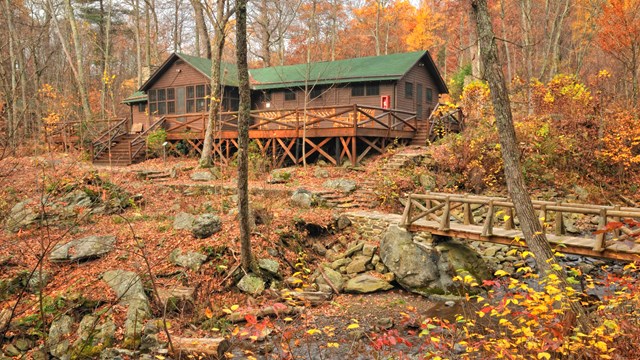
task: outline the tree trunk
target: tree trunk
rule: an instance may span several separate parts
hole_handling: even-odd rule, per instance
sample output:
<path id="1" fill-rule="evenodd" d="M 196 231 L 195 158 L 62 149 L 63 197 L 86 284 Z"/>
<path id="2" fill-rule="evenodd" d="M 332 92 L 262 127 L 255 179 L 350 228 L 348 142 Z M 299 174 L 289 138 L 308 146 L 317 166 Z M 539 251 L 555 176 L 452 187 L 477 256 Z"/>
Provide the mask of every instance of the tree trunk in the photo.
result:
<path id="1" fill-rule="evenodd" d="M 136 54 L 137 76 L 137 89 L 141 86 L 143 82 L 142 67 L 142 49 L 140 32 L 140 0 L 134 0 L 134 9 L 135 29 L 134 33 L 136 46 Z"/>
<path id="2" fill-rule="evenodd" d="M 496 41 L 487 6 L 486 0 L 472 0 L 472 12 L 475 19 L 481 54 L 484 66 L 484 76 L 489 84 L 504 164 L 504 171 L 509 193 L 514 204 L 527 245 L 535 256 L 540 273 L 545 276 L 554 272 L 560 279 L 564 279 L 563 286 L 568 287 L 564 273 L 556 270 L 558 263 L 544 233 L 538 218 L 535 213 L 531 199 L 525 185 L 519 160 L 520 153 L 513 124 L 511 106 L 504 77 L 498 55 Z M 591 327 L 587 315 L 579 303 L 571 302 L 570 306 L 576 316 L 579 324 L 586 333 Z"/>
<path id="3" fill-rule="evenodd" d="M 210 20 L 213 25 L 214 35 L 214 42 L 208 52 L 209 54 L 213 53 L 211 72 L 212 75 L 210 84 L 211 88 L 211 97 L 209 114 L 204 138 L 203 149 L 199 163 L 200 167 L 209 167 L 213 165 L 212 156 L 214 137 L 216 130 L 216 122 L 221 108 L 222 102 L 221 90 L 222 86 L 221 62 L 226 40 L 225 30 L 231 15 L 233 14 L 233 10 L 226 8 L 227 4 L 225 0 L 218 0 L 216 4 L 216 12 L 215 17 L 211 13 Z"/>
<path id="4" fill-rule="evenodd" d="M 249 79 L 247 57 L 247 33 L 246 29 L 247 11 L 247 0 L 237 0 L 236 31 L 236 47 L 240 100 L 238 115 L 238 196 L 241 254 L 242 266 L 246 272 L 251 268 L 252 262 L 250 238 L 249 215 L 248 169 L 248 154 L 250 107 L 250 96 Z"/>
<path id="5" fill-rule="evenodd" d="M 214 49 L 211 48 L 211 45 L 204 15 L 204 12 L 202 4 L 200 0 L 190 0 L 191 3 L 194 10 L 194 14 L 196 27 L 196 33 L 197 37 L 196 42 L 196 51 L 198 56 L 201 56 L 202 48 L 207 58 L 211 59 L 213 54 Z"/>
<path id="6" fill-rule="evenodd" d="M 527 100 L 527 111 L 530 116 L 533 112 L 532 93 L 530 83 L 533 73 L 533 44 L 531 30 L 531 0 L 521 0 L 521 14 L 523 33 L 523 51 L 526 74 Z"/>
<path id="7" fill-rule="evenodd" d="M 17 111 L 16 100 L 17 85 L 16 66 L 16 59 L 14 45 L 15 47 L 13 35 L 15 34 L 13 27 L 12 8 L 9 0 L 5 0 L 5 12 L 9 34 L 8 33 L 9 41 L 10 73 L 11 81 L 10 94 L 6 95 L 8 108 L 7 111 L 7 127 L 8 147 L 14 149 L 16 145 Z"/>
<path id="8" fill-rule="evenodd" d="M 92 117 L 91 110 L 89 103 L 88 95 L 86 91 L 86 86 L 83 63 L 82 45 L 81 44 L 74 12 L 71 4 L 71 0 L 64 0 L 66 15 L 69 20 L 74 44 L 74 49 L 76 61 L 76 81 L 80 97 L 84 118 L 82 122 L 90 121 Z"/>

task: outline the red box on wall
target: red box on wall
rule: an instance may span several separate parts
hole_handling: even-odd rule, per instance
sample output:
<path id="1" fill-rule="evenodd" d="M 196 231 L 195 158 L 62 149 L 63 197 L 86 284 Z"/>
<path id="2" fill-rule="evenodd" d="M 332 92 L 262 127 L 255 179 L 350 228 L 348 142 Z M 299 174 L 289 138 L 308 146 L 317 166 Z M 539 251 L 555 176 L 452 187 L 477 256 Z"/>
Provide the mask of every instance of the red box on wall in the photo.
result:
<path id="1" fill-rule="evenodd" d="M 390 95 L 382 95 L 380 99 L 380 107 L 384 109 L 390 109 Z"/>

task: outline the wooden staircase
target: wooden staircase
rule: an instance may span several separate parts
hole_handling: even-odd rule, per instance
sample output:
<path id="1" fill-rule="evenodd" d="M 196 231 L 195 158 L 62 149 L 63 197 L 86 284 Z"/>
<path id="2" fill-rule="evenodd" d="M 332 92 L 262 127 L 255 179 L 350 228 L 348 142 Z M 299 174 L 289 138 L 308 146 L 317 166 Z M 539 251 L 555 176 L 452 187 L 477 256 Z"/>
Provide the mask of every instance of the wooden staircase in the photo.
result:
<path id="1" fill-rule="evenodd" d="M 410 145 L 414 145 L 425 146 L 429 135 L 429 121 L 419 121 L 417 124 L 417 130 L 414 136 Z"/>
<path id="2" fill-rule="evenodd" d="M 140 134 L 124 134 L 112 139 L 110 148 L 107 148 L 102 151 L 93 158 L 93 164 L 98 165 L 127 166 L 141 160 L 145 156 L 145 151 L 137 151 L 140 146 L 144 146 L 144 142 L 140 145 L 132 145 L 132 141 L 136 139 Z"/>

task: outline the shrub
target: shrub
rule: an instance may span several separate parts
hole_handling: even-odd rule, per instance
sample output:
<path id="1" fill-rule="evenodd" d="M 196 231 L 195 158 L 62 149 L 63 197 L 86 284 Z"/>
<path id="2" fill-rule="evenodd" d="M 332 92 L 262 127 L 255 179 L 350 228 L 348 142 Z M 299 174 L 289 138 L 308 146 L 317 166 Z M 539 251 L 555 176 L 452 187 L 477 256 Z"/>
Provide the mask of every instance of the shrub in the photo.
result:
<path id="1" fill-rule="evenodd" d="M 149 156 L 158 156 L 162 155 L 163 148 L 163 144 L 166 140 L 167 134 L 166 130 L 162 129 L 158 129 L 151 132 L 147 135 L 146 142 Z"/>

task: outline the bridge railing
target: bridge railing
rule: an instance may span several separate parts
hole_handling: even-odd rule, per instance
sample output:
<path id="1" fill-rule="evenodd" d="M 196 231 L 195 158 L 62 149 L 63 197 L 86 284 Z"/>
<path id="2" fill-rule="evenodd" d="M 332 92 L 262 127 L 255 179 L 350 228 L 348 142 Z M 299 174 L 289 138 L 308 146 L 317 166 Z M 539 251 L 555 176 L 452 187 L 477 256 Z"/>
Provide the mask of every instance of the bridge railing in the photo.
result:
<path id="1" fill-rule="evenodd" d="M 494 229 L 515 230 L 517 216 L 513 202 L 508 198 L 440 193 L 430 193 L 423 194 L 411 194 L 407 197 L 401 223 L 405 228 L 423 221 L 435 221 L 439 231 L 450 231 L 452 219 L 464 225 L 476 225 L 473 213 L 482 207 L 486 207 L 486 215 L 482 227 L 481 236 L 487 238 L 494 236 Z M 605 231 L 596 231 L 596 236 L 592 251 L 600 253 L 615 242 L 629 239 L 640 235 L 640 229 L 632 229 L 628 223 L 636 223 L 640 216 L 640 208 L 559 202 L 532 200 L 534 209 L 538 211 L 542 227 L 545 232 L 552 228 L 554 235 L 561 236 L 566 234 L 565 215 L 570 214 L 592 215 L 598 217 L 598 229 L 602 230 L 611 222 L 616 222 L 617 226 L 609 234 Z M 496 218 L 498 214 L 502 215 L 501 225 Z M 633 222 L 624 222 L 630 218 Z M 553 219 L 549 221 L 551 214 Z"/>

